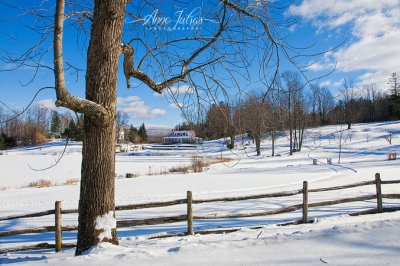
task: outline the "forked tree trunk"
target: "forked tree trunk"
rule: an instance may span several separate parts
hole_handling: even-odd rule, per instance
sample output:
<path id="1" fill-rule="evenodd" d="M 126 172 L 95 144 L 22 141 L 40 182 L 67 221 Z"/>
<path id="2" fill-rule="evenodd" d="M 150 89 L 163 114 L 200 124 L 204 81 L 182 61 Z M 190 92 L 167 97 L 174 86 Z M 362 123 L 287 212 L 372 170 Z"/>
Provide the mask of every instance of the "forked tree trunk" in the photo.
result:
<path id="1" fill-rule="evenodd" d="M 96 0 L 94 6 L 94 10 L 91 34 L 87 57 L 86 90 L 86 99 L 100 104 L 110 112 L 110 118 L 102 124 L 97 124 L 91 117 L 85 116 L 84 123 L 84 133 L 82 157 L 81 185 L 79 205 L 79 223 L 76 255 L 80 255 L 86 250 L 100 242 L 106 242 L 118 243 L 115 229 L 113 230 L 111 239 L 107 238 L 100 239 L 99 235 L 103 230 L 96 230 L 95 225 L 96 218 L 110 212 L 115 212 L 114 198 L 115 186 L 115 114 L 117 85 L 118 63 L 121 50 L 121 37 L 123 26 L 125 6 L 126 2 L 122 0 Z"/>

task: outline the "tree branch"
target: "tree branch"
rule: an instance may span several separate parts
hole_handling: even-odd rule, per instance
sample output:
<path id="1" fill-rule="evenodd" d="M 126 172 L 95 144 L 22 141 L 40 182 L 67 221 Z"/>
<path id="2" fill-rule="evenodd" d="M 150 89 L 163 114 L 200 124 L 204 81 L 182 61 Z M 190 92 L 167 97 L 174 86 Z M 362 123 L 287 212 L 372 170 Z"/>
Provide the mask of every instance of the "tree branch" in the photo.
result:
<path id="1" fill-rule="evenodd" d="M 130 44 L 124 44 L 122 48 L 122 52 L 124 55 L 124 72 L 127 82 L 127 87 L 130 88 L 129 78 L 132 77 L 137 79 L 141 81 L 151 88 L 154 91 L 160 94 L 162 93 L 162 90 L 178 82 L 186 82 L 186 76 L 193 71 L 208 65 L 212 64 L 222 58 L 222 56 L 214 60 L 205 63 L 194 68 L 188 69 L 188 65 L 194 61 L 199 55 L 217 41 L 221 35 L 225 28 L 225 21 L 226 9 L 225 7 L 223 15 L 218 32 L 205 44 L 194 52 L 182 65 L 181 73 L 171 78 L 160 83 L 158 83 L 145 73 L 139 70 L 139 68 L 135 69 L 134 66 L 134 61 L 133 57 L 134 51 Z M 152 53 L 153 50 L 149 52 Z"/>
<path id="2" fill-rule="evenodd" d="M 85 114 L 87 116 L 94 122 L 100 126 L 104 124 L 109 119 L 110 115 L 109 111 L 101 105 L 94 102 L 71 95 L 67 90 L 65 85 L 63 61 L 62 48 L 63 32 L 64 14 L 65 4 L 64 0 L 57 0 L 54 30 L 54 63 L 55 83 L 55 87 L 57 99 L 56 104 L 57 107 L 62 106 L 76 112 Z"/>

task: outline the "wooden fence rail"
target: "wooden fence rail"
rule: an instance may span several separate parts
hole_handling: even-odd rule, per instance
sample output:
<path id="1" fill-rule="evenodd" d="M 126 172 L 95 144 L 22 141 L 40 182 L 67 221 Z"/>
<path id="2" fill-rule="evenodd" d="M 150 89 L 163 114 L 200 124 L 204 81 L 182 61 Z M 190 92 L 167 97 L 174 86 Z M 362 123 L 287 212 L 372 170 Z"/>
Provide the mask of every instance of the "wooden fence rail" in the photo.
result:
<path id="1" fill-rule="evenodd" d="M 379 174 L 377 173 L 374 180 L 355 183 L 347 185 L 338 186 L 314 189 L 309 189 L 307 180 L 303 182 L 303 188 L 299 190 L 237 197 L 230 197 L 210 199 L 200 199 L 194 200 L 191 191 L 188 191 L 186 199 L 181 199 L 169 201 L 126 205 L 114 207 L 116 211 L 163 207 L 183 204 L 187 204 L 187 213 L 184 215 L 144 219 L 126 220 L 121 220 L 117 221 L 117 228 L 137 226 L 150 225 L 173 223 L 187 221 L 187 234 L 190 235 L 194 234 L 193 227 L 193 220 L 203 220 L 240 218 L 273 215 L 291 212 L 302 209 L 302 219 L 295 221 L 286 223 L 280 225 L 305 223 L 310 222 L 308 215 L 308 209 L 323 206 L 328 206 L 345 203 L 377 199 L 377 208 L 367 210 L 355 213 L 352 215 L 358 215 L 378 212 L 400 210 L 400 207 L 384 208 L 382 202 L 382 198 L 391 199 L 400 199 L 400 194 L 382 194 L 381 188 L 382 184 L 399 184 L 400 180 L 382 181 Z M 213 202 L 221 202 L 239 201 L 257 199 L 294 196 L 294 195 L 303 194 L 303 203 L 262 212 L 231 214 L 212 214 L 201 216 L 194 216 L 192 205 Z M 61 220 L 61 215 L 66 214 L 77 213 L 78 209 L 62 210 L 60 201 L 57 201 L 54 210 L 43 211 L 29 214 L 5 217 L 0 219 L 2 221 L 16 219 L 38 217 L 55 214 L 55 226 L 0 232 L 0 237 L 32 233 L 55 232 L 55 244 L 41 243 L 36 245 L 0 250 L 0 253 L 33 249 L 42 249 L 55 248 L 56 252 L 61 251 L 63 247 L 70 247 L 74 244 L 62 244 L 62 231 L 77 231 L 77 226 L 62 227 Z M 375 184 L 376 190 L 376 194 L 372 195 L 366 195 L 349 198 L 319 202 L 309 203 L 309 193 L 321 192 L 346 189 L 369 185 Z M 221 230 L 208 230 L 195 232 L 205 234 L 223 232 L 233 232 L 239 229 L 223 229 Z M 184 235 L 182 233 L 173 235 Z"/>

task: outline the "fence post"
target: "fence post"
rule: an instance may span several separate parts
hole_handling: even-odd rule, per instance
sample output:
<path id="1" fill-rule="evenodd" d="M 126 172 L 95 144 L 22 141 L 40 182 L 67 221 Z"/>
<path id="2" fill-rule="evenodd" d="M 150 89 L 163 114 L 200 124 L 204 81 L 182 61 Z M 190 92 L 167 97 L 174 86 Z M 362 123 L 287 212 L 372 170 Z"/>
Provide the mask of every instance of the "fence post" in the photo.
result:
<path id="1" fill-rule="evenodd" d="M 305 181 L 303 183 L 303 214 L 302 221 L 303 223 L 307 223 L 308 221 L 308 183 L 309 182 Z"/>
<path id="2" fill-rule="evenodd" d="M 192 193 L 191 191 L 187 191 L 187 221 L 188 229 L 187 234 L 189 235 L 193 235 L 193 217 L 192 200 Z"/>
<path id="3" fill-rule="evenodd" d="M 380 173 L 376 173 L 375 175 L 376 187 L 377 203 L 377 207 L 378 213 L 382 213 L 383 212 L 382 199 L 381 182 Z"/>
<path id="4" fill-rule="evenodd" d="M 62 250 L 62 234 L 61 215 L 61 201 L 56 201 L 55 204 L 55 240 L 56 242 L 55 247 L 55 251 L 58 252 Z"/>

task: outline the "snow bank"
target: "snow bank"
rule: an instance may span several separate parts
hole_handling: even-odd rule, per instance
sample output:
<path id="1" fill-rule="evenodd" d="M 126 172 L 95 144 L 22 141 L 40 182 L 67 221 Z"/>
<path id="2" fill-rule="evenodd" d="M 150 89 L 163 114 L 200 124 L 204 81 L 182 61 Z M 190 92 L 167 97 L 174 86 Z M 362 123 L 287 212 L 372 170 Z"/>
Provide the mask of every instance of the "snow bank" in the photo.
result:
<path id="1" fill-rule="evenodd" d="M 82 256 L 74 257 L 74 249 L 67 249 L 62 252 L 34 251 L 4 254 L 0 254 L 0 264 L 74 266 L 72 265 L 142 265 L 220 265 L 323 265 L 400 265 L 400 245 L 398 239 L 400 224 L 399 212 L 353 217 L 345 216 L 322 219 L 313 224 L 294 225 L 282 227 L 270 225 L 254 230 L 244 228 L 238 232 L 226 234 L 198 235 L 149 240 L 141 237 L 133 238 L 120 238 L 120 245 L 116 246 L 109 243 L 102 243 L 93 248 Z"/>

